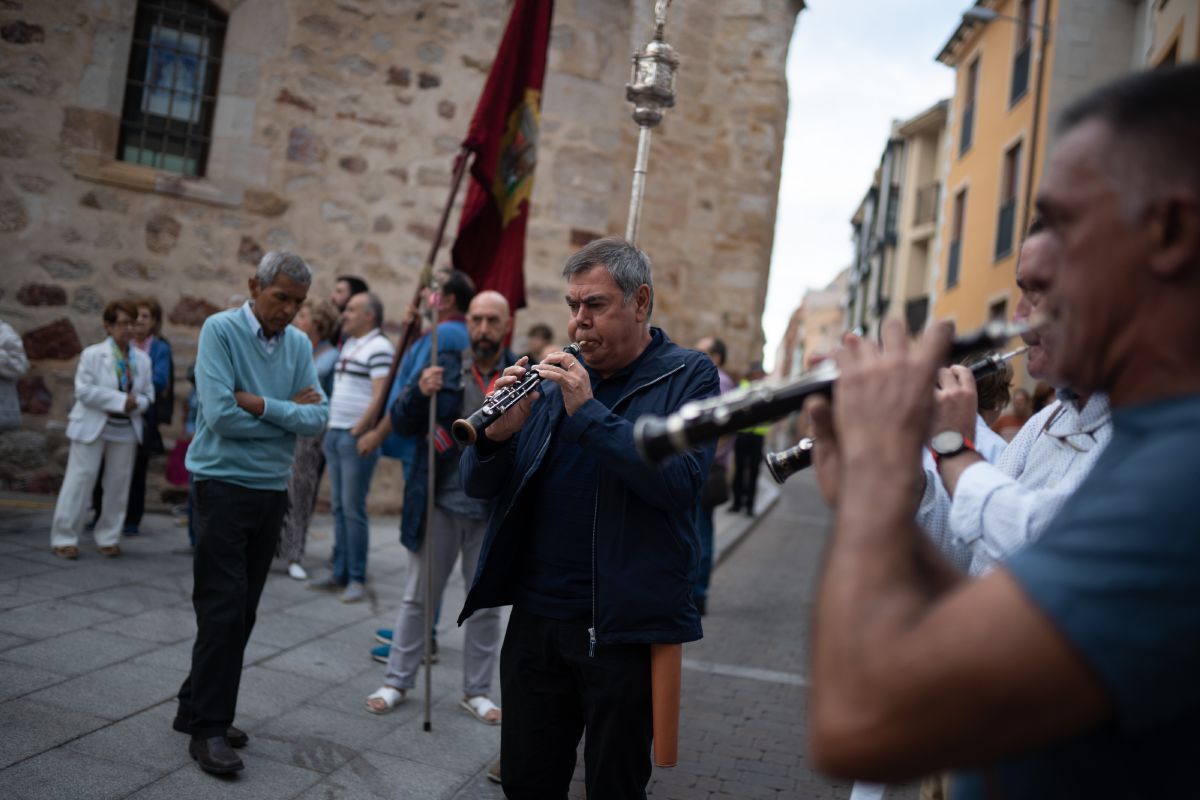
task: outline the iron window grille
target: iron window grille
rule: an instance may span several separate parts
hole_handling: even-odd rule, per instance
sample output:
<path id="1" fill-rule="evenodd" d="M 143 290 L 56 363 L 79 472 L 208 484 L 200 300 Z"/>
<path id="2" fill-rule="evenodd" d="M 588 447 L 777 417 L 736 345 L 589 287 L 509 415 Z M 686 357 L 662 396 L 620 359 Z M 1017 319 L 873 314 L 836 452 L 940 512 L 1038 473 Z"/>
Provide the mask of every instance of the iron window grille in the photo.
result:
<path id="1" fill-rule="evenodd" d="M 117 159 L 190 176 L 204 176 L 212 137 L 213 120 L 227 17 L 201 0 L 138 0 L 118 146 Z"/>

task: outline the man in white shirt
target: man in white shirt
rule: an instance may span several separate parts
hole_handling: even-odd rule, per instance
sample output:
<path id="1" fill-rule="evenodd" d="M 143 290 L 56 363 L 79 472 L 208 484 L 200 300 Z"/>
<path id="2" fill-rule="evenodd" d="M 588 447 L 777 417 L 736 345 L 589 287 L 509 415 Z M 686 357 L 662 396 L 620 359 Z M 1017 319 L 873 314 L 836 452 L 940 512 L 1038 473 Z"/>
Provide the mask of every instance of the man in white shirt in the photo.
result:
<path id="1" fill-rule="evenodd" d="M 329 425 L 324 444 L 330 477 L 332 510 L 335 523 L 335 542 L 331 575 L 309 583 L 310 588 L 341 592 L 341 601 L 349 603 L 364 599 L 369 535 L 366 502 L 371 480 L 379 455 L 378 447 L 359 438 L 373 427 L 370 411 L 384 394 L 394 346 L 382 332 L 383 308 L 378 296 L 368 292 L 352 295 L 342 315 L 342 334 L 346 336 L 335 368 L 333 392 L 330 400 Z"/>
<path id="2" fill-rule="evenodd" d="M 985 459 L 968 448 L 938 458 L 937 470 L 947 494 L 939 494 L 928 484 L 916 518 L 950 559 L 976 577 L 990 569 L 996 562 L 1041 534 L 1065 501 L 1086 477 L 1112 433 L 1107 397 L 1097 394 L 1080 396 L 1064 388 L 1059 390 L 1059 399 L 1029 419 L 996 460 Z M 968 437 L 976 428 L 975 381 L 963 366 L 940 370 L 934 433 L 952 431 Z M 1048 242 L 1037 235 L 1041 228 L 1036 222 L 1021 250 L 1016 281 L 1022 292 L 1014 318 L 1021 322 L 1035 314 L 1042 301 L 1041 292 L 1032 290 L 1026 276 L 1047 267 Z M 1049 369 L 1056 343 L 1045 334 L 1028 333 L 1027 367 L 1032 377 L 1062 386 Z"/>

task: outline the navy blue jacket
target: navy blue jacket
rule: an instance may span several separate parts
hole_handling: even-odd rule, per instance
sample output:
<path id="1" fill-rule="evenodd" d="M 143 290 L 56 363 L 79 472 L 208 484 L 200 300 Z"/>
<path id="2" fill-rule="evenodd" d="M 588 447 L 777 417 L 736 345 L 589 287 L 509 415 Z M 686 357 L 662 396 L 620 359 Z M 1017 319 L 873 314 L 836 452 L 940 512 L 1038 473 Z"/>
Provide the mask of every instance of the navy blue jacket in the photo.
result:
<path id="1" fill-rule="evenodd" d="M 511 604 L 523 559 L 522 546 L 529 505 L 537 500 L 526 489 L 541 466 L 553 434 L 588 449 L 601 464 L 594 496 L 578 498 L 593 508 L 593 581 L 595 596 L 593 628 L 596 643 L 676 643 L 698 640 L 702 635 L 700 618 L 690 596 L 699 553 L 694 511 L 714 454 L 715 443 L 675 457 L 660 466 L 647 465 L 637 454 L 633 439 L 633 421 L 643 414 L 668 414 L 686 403 L 718 394 L 718 371 L 705 354 L 677 347 L 655 328 L 663 343 L 639 364 L 612 411 L 593 398 L 568 418 L 558 386 L 547 381 L 522 430 L 500 449 L 481 459 L 478 447 L 466 448 L 459 463 L 464 490 L 472 497 L 497 499 L 482 546 L 476 576 L 459 619 L 460 624 L 477 609 Z"/>
<path id="2" fill-rule="evenodd" d="M 443 386 L 437 397 L 437 420 L 448 448 L 435 455 L 435 469 L 438 480 L 445 480 L 449 476 L 457 480 L 457 465 L 462 449 L 450 439 L 450 430 L 454 421 L 471 413 L 476 409 L 463 409 L 463 374 L 469 367 L 463 360 L 463 351 L 439 348 L 438 363 L 443 369 Z M 413 552 L 419 551 L 423 540 L 428 490 L 428 464 L 427 449 L 420 447 L 406 478 L 401 523 L 400 543 Z M 423 367 L 399 393 L 390 409 L 393 431 L 402 436 L 421 437 L 421 442 L 427 442 L 430 400 L 420 390 L 418 384 Z M 502 352 L 499 366 L 501 370 L 515 362 L 514 356 L 507 349 Z"/>

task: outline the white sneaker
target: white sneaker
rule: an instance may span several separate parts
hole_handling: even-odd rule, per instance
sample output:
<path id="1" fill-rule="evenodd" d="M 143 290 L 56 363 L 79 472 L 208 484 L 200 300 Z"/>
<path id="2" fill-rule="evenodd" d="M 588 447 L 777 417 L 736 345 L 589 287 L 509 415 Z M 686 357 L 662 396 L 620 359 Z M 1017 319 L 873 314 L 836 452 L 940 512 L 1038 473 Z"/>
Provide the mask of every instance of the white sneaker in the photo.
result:
<path id="1" fill-rule="evenodd" d="M 293 579 L 303 581 L 308 579 L 308 574 L 304 568 L 297 562 L 292 562 L 288 565 L 287 574 Z"/>

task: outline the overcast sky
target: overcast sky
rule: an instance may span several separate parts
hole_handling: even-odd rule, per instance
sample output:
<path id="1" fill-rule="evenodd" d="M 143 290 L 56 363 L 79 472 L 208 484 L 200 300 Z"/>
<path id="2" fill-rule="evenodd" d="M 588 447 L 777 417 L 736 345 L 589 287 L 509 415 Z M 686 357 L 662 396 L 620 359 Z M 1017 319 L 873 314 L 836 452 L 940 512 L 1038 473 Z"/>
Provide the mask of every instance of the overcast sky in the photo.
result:
<path id="1" fill-rule="evenodd" d="M 887 3 L 876 0 L 809 0 L 809 7 L 799 15 L 788 55 L 787 72 L 790 100 L 774 246 L 763 325 L 766 336 L 765 359 L 769 370 L 792 311 L 798 306 L 806 289 L 824 287 L 851 260 L 850 219 L 870 183 L 894 119 L 909 118 L 953 92 L 953 70 L 933 60 L 972 0 L 907 0 L 903 3 Z"/>

